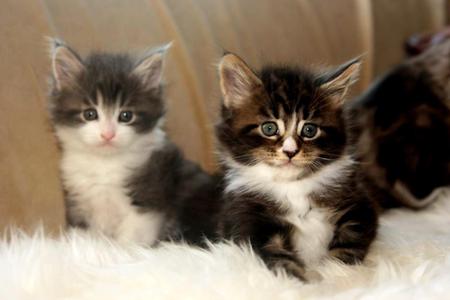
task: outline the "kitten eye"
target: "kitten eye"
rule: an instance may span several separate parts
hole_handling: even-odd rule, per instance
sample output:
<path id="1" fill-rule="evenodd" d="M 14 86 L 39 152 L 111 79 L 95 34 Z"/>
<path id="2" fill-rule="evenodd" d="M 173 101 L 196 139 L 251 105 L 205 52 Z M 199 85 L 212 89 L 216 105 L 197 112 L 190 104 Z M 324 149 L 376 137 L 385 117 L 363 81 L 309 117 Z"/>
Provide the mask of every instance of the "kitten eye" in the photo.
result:
<path id="1" fill-rule="evenodd" d="M 269 137 L 272 136 L 276 135 L 278 132 L 278 127 L 276 123 L 274 122 L 266 122 L 261 125 L 261 129 L 263 134 Z"/>
<path id="2" fill-rule="evenodd" d="M 83 116 L 86 121 L 92 121 L 98 119 L 98 115 L 96 110 L 94 109 L 87 109 L 83 111 Z"/>
<path id="3" fill-rule="evenodd" d="M 306 123 L 302 128 L 301 133 L 300 135 L 305 138 L 310 139 L 312 139 L 316 137 L 318 133 L 318 126 L 314 124 L 310 123 Z"/>
<path id="4" fill-rule="evenodd" d="M 119 118 L 119 122 L 127 123 L 131 121 L 133 117 L 133 113 L 130 111 L 123 111 L 121 112 L 120 113 Z"/>

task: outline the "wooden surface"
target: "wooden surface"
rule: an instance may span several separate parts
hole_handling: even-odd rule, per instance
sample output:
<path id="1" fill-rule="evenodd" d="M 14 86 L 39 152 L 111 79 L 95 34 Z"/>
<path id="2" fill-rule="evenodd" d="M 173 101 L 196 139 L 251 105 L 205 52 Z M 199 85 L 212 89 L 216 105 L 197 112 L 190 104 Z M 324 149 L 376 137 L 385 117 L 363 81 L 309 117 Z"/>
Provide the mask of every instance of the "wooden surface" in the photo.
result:
<path id="1" fill-rule="evenodd" d="M 444 21 L 443 4 L 445 0 L 414 1 L 364 0 L 183 0 L 134 0 L 130 1 L 110 0 L 1 0 L 0 21 L 0 110 L 2 114 L 0 121 L 0 228 L 13 223 L 30 229 L 41 220 L 49 229 L 57 229 L 63 222 L 62 196 L 58 175 L 58 152 L 46 116 L 46 80 L 50 66 L 43 36 L 58 36 L 83 53 L 93 49 L 120 51 L 130 50 L 139 51 L 148 47 L 174 41 L 168 60 L 166 75 L 168 86 L 167 92 L 169 105 L 168 130 L 171 136 L 190 158 L 199 162 L 209 170 L 215 169 L 213 128 L 218 110 L 218 90 L 215 65 L 224 49 L 236 52 L 256 68 L 265 63 L 300 63 L 308 65 L 322 65 L 337 64 L 360 54 L 365 53 L 365 64 L 361 81 L 357 87 L 359 91 L 368 85 L 373 76 L 401 59 L 401 44 L 404 38 L 414 32 L 438 28 Z"/>

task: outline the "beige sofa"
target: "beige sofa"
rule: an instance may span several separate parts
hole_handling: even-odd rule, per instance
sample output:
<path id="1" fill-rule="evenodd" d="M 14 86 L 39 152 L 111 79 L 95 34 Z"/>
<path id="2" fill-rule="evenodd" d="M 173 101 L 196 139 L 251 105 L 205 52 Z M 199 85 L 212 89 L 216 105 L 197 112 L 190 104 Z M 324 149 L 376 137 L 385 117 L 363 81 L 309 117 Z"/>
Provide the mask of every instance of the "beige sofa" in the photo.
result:
<path id="1" fill-rule="evenodd" d="M 215 65 L 224 49 L 238 53 L 256 68 L 263 63 L 337 64 L 362 53 L 366 54 L 362 78 L 356 90 L 361 91 L 375 76 L 401 60 L 403 40 L 412 33 L 437 29 L 446 22 L 446 0 L 241 0 L 92 0 L 88 1 L 76 0 L 3 0 L 0 11 L 0 152 L 0 229 L 12 223 L 29 229 L 41 220 L 47 228 L 54 230 L 64 223 L 62 195 L 58 177 L 58 151 L 46 116 L 46 80 L 50 65 L 43 36 L 59 36 L 84 54 L 92 48 L 117 51 L 137 50 L 171 41 L 175 42 L 168 58 L 166 74 L 168 85 L 167 93 L 169 105 L 168 130 L 173 139 L 185 152 L 187 156 L 212 172 L 215 168 L 213 127 L 218 111 L 218 97 Z"/>

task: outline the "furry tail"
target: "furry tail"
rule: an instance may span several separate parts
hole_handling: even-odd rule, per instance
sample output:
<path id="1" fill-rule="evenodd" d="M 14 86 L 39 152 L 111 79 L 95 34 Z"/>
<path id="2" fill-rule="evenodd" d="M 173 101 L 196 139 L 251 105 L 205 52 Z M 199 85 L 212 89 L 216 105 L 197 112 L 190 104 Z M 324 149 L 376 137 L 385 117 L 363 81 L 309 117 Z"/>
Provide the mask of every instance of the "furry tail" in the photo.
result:
<path id="1" fill-rule="evenodd" d="M 439 187 L 434 189 L 429 195 L 423 198 L 419 198 L 415 197 L 405 185 L 404 183 L 399 180 L 397 180 L 394 185 L 393 192 L 395 196 L 401 203 L 403 205 L 410 208 L 416 209 L 420 209 L 425 207 L 437 200 L 441 194 L 450 188 L 450 186 Z"/>

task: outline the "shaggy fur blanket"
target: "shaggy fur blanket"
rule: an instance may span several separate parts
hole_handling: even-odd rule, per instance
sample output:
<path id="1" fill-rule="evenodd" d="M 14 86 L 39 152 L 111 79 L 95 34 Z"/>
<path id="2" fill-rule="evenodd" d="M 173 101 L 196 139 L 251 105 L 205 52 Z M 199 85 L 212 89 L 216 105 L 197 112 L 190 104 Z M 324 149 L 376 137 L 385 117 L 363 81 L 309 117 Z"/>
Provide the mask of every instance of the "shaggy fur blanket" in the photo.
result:
<path id="1" fill-rule="evenodd" d="M 211 245 L 211 250 L 202 250 L 184 245 L 165 244 L 155 249 L 147 249 L 129 245 L 118 245 L 104 238 L 77 232 L 66 233 L 57 238 L 48 237 L 41 230 L 31 236 L 16 232 L 11 237 L 0 242 L 0 299 L 207 299 L 409 299 L 450 299 L 450 191 L 443 192 L 438 201 L 420 212 L 403 209 L 391 210 L 382 216 L 378 237 L 364 263 L 358 266 L 346 266 L 334 261 L 325 261 L 318 271 L 324 279 L 306 284 L 282 274 L 273 275 L 249 249 L 230 244 Z"/>

